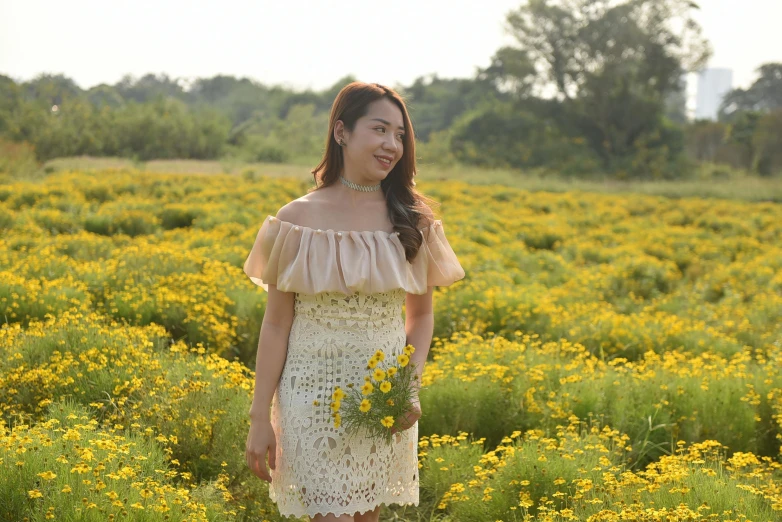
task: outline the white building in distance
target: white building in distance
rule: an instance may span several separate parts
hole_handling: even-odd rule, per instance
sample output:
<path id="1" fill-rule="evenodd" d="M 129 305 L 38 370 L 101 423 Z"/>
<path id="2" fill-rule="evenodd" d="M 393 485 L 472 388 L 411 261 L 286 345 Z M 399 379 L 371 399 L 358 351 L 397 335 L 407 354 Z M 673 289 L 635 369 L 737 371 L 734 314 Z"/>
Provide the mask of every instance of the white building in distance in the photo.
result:
<path id="1" fill-rule="evenodd" d="M 725 68 L 708 68 L 701 71 L 698 75 L 695 115 L 697 119 L 708 119 L 715 120 L 717 119 L 719 107 L 724 97 L 732 88 L 732 70 Z"/>

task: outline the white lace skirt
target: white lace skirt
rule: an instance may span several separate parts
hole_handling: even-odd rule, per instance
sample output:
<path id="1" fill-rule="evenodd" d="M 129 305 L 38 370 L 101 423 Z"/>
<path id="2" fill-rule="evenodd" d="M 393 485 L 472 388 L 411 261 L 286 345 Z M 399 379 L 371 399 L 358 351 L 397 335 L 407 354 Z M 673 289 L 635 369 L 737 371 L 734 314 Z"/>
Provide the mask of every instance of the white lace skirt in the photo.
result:
<path id="1" fill-rule="evenodd" d="M 330 405 L 335 385 L 345 389 L 350 381 L 360 387 L 369 372 L 366 368 L 368 360 L 378 349 L 384 352 L 388 361 L 403 353 L 406 339 L 402 309 L 406 293 L 404 288 L 381 293 L 345 295 L 341 293 L 296 294 L 294 318 L 289 339 L 287 357 L 278 387 L 272 400 L 271 421 L 277 438 L 276 469 L 270 471 L 269 497 L 277 504 L 280 514 L 297 516 L 333 513 L 334 515 L 364 513 L 382 504 L 419 505 L 418 424 L 395 434 L 391 445 L 357 434 L 349 437 L 344 427 L 334 428 Z"/>

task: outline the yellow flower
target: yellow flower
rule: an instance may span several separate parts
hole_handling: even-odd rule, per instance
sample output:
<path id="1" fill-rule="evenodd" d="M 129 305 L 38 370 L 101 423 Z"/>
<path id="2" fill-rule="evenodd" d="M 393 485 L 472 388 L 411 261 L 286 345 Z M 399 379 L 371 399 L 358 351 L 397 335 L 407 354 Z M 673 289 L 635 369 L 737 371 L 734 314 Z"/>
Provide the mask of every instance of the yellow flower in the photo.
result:
<path id="1" fill-rule="evenodd" d="M 371 403 L 372 402 L 367 399 L 363 399 L 360 405 L 360 411 L 364 412 L 368 412 L 371 407 Z"/>
<path id="2" fill-rule="evenodd" d="M 390 406 L 393 406 L 394 405 L 394 401 L 393 399 L 389 399 L 385 402 Z"/>
<path id="3" fill-rule="evenodd" d="M 320 404 L 318 400 L 314 400 L 313 403 L 313 405 L 318 406 Z"/>
<path id="4" fill-rule="evenodd" d="M 374 388 L 374 387 L 371 382 L 367 381 L 362 387 L 362 394 L 364 395 L 368 395 L 373 392 Z"/>
<path id="5" fill-rule="evenodd" d="M 338 411 L 341 405 L 341 402 L 339 401 L 335 401 L 331 403 L 331 408 L 334 412 Z"/>
<path id="6" fill-rule="evenodd" d="M 406 354 L 402 354 L 396 357 L 401 367 L 406 367 L 409 362 L 409 356 L 405 355 Z"/>
<path id="7" fill-rule="evenodd" d="M 29 490 L 28 492 L 29 498 L 33 499 L 36 498 L 40 498 L 43 496 L 41 492 L 39 490 L 35 489 L 33 490 Z"/>
<path id="8" fill-rule="evenodd" d="M 385 355 L 383 351 L 381 350 L 377 350 L 374 355 L 374 358 L 381 362 L 385 359 Z"/>
<path id="9" fill-rule="evenodd" d="M 368 369 L 373 369 L 376 367 L 379 362 L 376 358 L 372 357 L 369 361 L 367 367 L 368 365 Z"/>
<path id="10" fill-rule="evenodd" d="M 394 422 L 394 418 L 391 416 L 385 416 L 381 421 L 382 424 L 387 428 L 389 428 L 393 426 Z"/>
<path id="11" fill-rule="evenodd" d="M 340 427 L 341 423 L 341 417 L 339 413 L 338 413 L 334 415 L 334 427 L 336 428 Z"/>
<path id="12" fill-rule="evenodd" d="M 382 381 L 386 376 L 386 375 L 385 371 L 380 368 L 376 368 L 374 372 L 373 377 L 376 381 Z"/>
<path id="13" fill-rule="evenodd" d="M 387 371 L 388 377 L 393 377 L 397 372 L 397 368 L 395 367 L 389 367 Z"/>
<path id="14" fill-rule="evenodd" d="M 390 382 L 388 381 L 384 381 L 379 385 L 380 389 L 383 393 L 387 393 L 391 390 L 392 386 Z"/>
<path id="15" fill-rule="evenodd" d="M 409 356 L 413 353 L 415 352 L 415 348 L 413 345 L 409 344 L 404 347 L 403 352 L 404 354 Z"/>
<path id="16" fill-rule="evenodd" d="M 332 398 L 337 401 L 341 401 L 342 398 L 344 398 L 345 394 L 341 389 L 340 387 L 336 387 L 333 393 L 333 394 Z"/>
<path id="17" fill-rule="evenodd" d="M 57 477 L 57 475 L 50 471 L 46 471 L 46 472 L 36 474 L 46 480 L 51 480 Z"/>

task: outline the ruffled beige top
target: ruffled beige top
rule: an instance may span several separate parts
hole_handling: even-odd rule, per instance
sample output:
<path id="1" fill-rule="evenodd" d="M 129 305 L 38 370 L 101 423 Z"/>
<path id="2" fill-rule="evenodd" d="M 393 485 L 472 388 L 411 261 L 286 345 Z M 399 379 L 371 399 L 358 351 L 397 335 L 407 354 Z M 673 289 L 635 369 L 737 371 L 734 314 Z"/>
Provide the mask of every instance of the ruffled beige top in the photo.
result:
<path id="1" fill-rule="evenodd" d="M 268 291 L 268 284 L 275 284 L 279 291 L 313 294 L 324 292 L 339 292 L 344 294 L 384 292 L 400 288 L 411 294 L 425 294 L 430 286 L 447 286 L 463 278 L 465 273 L 447 239 L 440 219 L 420 231 L 423 237 L 422 245 L 411 263 L 406 260 L 404 248 L 396 232 L 374 231 L 339 231 L 314 229 L 284 221 L 270 215 L 264 220 L 242 269 L 253 282 Z"/>

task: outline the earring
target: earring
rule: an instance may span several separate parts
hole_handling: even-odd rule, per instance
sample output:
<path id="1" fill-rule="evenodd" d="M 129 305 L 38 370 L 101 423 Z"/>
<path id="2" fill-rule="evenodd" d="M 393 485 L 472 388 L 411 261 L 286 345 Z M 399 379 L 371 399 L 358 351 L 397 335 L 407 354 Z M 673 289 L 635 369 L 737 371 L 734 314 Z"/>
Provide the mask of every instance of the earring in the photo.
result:
<path id="1" fill-rule="evenodd" d="M 345 146 L 345 143 L 342 138 L 340 138 L 339 143 L 341 146 Z"/>

